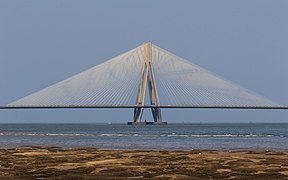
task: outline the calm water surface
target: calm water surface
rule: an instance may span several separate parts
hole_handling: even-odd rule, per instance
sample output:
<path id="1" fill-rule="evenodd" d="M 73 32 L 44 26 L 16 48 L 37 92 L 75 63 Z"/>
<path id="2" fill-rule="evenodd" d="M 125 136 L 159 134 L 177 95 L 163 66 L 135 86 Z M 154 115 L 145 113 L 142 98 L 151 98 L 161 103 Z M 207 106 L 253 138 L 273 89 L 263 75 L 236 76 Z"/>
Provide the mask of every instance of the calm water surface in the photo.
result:
<path id="1" fill-rule="evenodd" d="M 0 124 L 0 148 L 8 148 L 24 146 L 56 146 L 65 148 L 78 147 L 93 147 L 103 149 L 154 149 L 177 150 L 203 149 L 226 150 L 248 149 L 275 150 L 288 150 L 288 124 L 259 124 L 248 123 L 234 124 L 218 123 L 216 124 L 173 124 L 158 126 L 153 125 L 141 126 L 135 126 L 123 124 Z"/>

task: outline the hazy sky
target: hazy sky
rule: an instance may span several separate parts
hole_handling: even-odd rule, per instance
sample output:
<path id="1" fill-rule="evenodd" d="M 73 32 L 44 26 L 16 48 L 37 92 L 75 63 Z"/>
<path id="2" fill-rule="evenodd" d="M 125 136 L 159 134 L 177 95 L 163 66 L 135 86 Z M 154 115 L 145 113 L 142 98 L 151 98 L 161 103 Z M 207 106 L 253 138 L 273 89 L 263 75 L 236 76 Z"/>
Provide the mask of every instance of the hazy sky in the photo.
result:
<path id="1" fill-rule="evenodd" d="M 44 1 L 34 0 L 0 0 L 0 104 L 4 105 L 96 65 L 143 43 L 149 41 L 173 53 L 260 94 L 283 105 L 288 105 L 288 85 L 287 81 L 288 73 L 288 0 L 282 0 L 120 0 L 87 1 L 81 0 L 48 0 Z M 126 122 L 132 119 L 132 110 L 93 110 L 0 110 L 0 122 L 72 122 Z M 163 110 L 163 119 L 172 122 L 288 122 L 288 111 L 282 110 L 182 110 Z M 150 111 L 146 110 L 144 118 L 151 119 Z"/>

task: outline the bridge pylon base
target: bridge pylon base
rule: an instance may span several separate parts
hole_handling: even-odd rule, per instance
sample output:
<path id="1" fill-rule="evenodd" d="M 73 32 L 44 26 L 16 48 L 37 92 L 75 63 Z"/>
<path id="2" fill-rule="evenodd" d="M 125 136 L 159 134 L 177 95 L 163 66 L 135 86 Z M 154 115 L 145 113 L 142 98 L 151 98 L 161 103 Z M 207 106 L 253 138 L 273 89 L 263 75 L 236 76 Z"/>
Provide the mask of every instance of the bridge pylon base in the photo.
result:
<path id="1" fill-rule="evenodd" d="M 165 122 L 128 122 L 128 125 L 166 125 L 169 123 Z"/>

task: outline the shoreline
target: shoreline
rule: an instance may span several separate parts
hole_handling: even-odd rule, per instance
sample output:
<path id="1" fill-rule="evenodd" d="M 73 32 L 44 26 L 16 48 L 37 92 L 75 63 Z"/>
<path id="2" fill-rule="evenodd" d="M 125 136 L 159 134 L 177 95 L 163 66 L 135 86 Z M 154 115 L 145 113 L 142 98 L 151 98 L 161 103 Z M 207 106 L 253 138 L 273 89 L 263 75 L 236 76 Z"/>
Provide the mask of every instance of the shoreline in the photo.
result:
<path id="1" fill-rule="evenodd" d="M 25 145 L 21 146 L 17 146 L 9 147 L 10 146 L 4 147 L 0 147 L 0 151 L 4 150 L 15 149 L 29 149 L 33 148 L 37 149 L 46 149 L 44 148 L 50 149 L 52 148 L 62 150 L 83 149 L 93 149 L 101 151 L 166 151 L 170 152 L 179 151 L 187 152 L 192 151 L 206 151 L 227 152 L 242 152 L 240 151 L 246 152 L 253 151 L 258 152 L 287 152 L 288 154 L 288 149 L 284 148 L 274 148 L 266 149 L 253 147 L 249 148 L 225 148 L 219 149 L 221 148 L 211 149 L 202 149 L 194 148 L 196 149 L 180 148 L 171 148 L 169 149 L 159 148 L 112 148 L 114 147 L 109 148 L 105 148 L 90 146 L 67 146 L 47 145 Z"/>
<path id="2" fill-rule="evenodd" d="M 22 147 L 5 149 L 0 149 L 0 178 L 11 179 L 46 179 L 52 178 L 81 179 L 86 178 L 109 179 L 125 179 L 129 178 L 138 179 L 192 179 L 190 178 L 199 179 L 234 179 L 288 179 L 288 151 L 278 152 L 280 151 L 252 150 L 231 151 L 211 150 L 144 150 L 107 150 L 85 147 L 65 149 L 57 147 L 39 146 Z"/>
<path id="3" fill-rule="evenodd" d="M 22 146 L 19 146 L 3 148 L 0 147 L 0 151 L 21 149 L 22 150 L 28 149 L 35 150 L 39 150 L 43 149 L 44 151 L 45 149 L 48 151 L 52 149 L 61 151 L 65 151 L 81 149 L 93 149 L 97 151 L 130 151 L 134 152 L 141 151 L 162 152 L 162 151 L 166 152 L 183 152 L 198 151 L 219 152 L 261 152 L 266 153 L 264 152 L 287 153 L 288 155 L 288 149 L 284 149 L 279 148 L 271 149 L 251 148 L 241 148 L 225 149 L 227 148 L 219 149 L 196 149 L 198 148 L 193 149 L 189 149 L 177 148 L 174 149 L 148 148 L 101 148 L 90 146 L 63 146 L 63 147 L 51 145 L 44 146 L 42 145 L 30 145 L 24 146 L 26 145 Z"/>

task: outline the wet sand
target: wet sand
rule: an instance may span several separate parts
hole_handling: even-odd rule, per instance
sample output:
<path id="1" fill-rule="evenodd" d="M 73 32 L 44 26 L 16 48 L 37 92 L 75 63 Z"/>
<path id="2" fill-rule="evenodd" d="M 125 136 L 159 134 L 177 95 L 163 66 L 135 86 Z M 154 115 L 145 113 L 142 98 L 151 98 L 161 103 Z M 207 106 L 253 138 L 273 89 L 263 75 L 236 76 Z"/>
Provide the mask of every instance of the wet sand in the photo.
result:
<path id="1" fill-rule="evenodd" d="M 226 151 L 194 150 L 190 151 L 171 151 L 125 150 L 99 150 L 92 148 L 64 149 L 53 147 L 25 147 L 27 148 L 0 149 L 0 179 L 152 179 L 223 179 L 288 179 L 288 152 L 252 151 L 234 151 L 230 152 Z"/>

